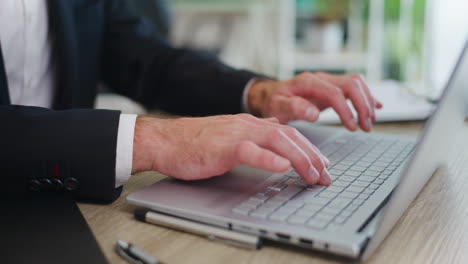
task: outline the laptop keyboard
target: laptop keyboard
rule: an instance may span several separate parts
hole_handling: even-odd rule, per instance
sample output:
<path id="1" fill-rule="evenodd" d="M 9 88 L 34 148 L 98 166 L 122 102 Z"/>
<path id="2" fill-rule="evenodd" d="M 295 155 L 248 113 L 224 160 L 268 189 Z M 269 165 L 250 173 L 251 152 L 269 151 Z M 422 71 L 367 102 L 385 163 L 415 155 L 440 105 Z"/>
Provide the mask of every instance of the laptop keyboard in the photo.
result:
<path id="1" fill-rule="evenodd" d="M 315 229 L 320 229 L 334 230 L 345 224 L 350 217 L 363 205 L 399 166 L 403 163 L 414 148 L 414 143 L 407 141 L 390 140 L 386 138 L 355 135 L 346 135 L 333 141 L 321 148 L 321 152 L 329 158 L 331 164 L 329 171 L 332 178 L 331 186 L 307 185 L 294 170 L 289 171 L 278 181 L 267 187 L 261 192 L 255 194 L 232 209 L 233 213 L 254 218 L 285 222 L 296 225 L 303 225 Z"/>

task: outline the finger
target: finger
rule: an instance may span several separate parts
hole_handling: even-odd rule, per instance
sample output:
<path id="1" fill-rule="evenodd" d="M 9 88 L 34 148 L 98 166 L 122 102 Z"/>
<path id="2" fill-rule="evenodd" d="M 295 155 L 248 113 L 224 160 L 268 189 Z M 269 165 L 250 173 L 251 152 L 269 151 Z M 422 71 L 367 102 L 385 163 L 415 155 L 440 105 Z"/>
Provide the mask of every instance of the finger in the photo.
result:
<path id="1" fill-rule="evenodd" d="M 323 78 L 336 85 L 345 88 L 346 84 L 351 82 L 352 83 L 357 81 L 362 89 L 371 107 L 370 112 L 371 110 L 371 117 L 375 122 L 375 112 L 374 108 L 381 108 L 382 104 L 373 96 L 364 78 L 361 74 L 336 75 L 325 73 L 318 74 L 319 78 Z"/>
<path id="2" fill-rule="evenodd" d="M 256 168 L 274 172 L 284 172 L 288 170 L 291 164 L 288 160 L 268 150 L 261 148 L 254 143 L 250 141 L 243 141 L 237 145 L 234 153 L 237 160 L 239 164 L 246 165 Z"/>
<path id="3" fill-rule="evenodd" d="M 306 152 L 307 151 L 310 156 L 315 155 L 319 157 L 323 166 L 323 170 L 320 175 L 320 177 L 318 183 L 322 185 L 329 185 L 331 182 L 331 177 L 327 169 L 329 167 L 330 163 L 328 159 L 321 153 L 319 149 L 315 146 L 303 135 L 298 131 L 295 132 L 297 132 L 297 136 L 299 140 L 299 146 L 303 148 Z"/>
<path id="4" fill-rule="evenodd" d="M 350 89 L 348 92 L 348 96 L 357 112 L 359 117 L 358 121 L 361 128 L 366 132 L 370 132 L 372 126 L 372 122 L 375 118 L 374 107 L 371 107 L 367 97 L 361 84 L 359 81 L 355 81 L 354 84 L 355 88 Z"/>
<path id="5" fill-rule="evenodd" d="M 317 121 L 318 117 L 319 117 L 320 111 L 317 106 L 316 106 L 309 101 L 301 97 L 295 96 L 294 97 L 290 97 L 288 101 L 290 110 L 288 110 L 292 113 L 294 121 L 295 120 L 303 120 L 311 122 L 313 122 Z"/>
<path id="6" fill-rule="evenodd" d="M 319 156 L 315 154 L 309 155 L 304 149 L 300 147 L 296 133 L 296 130 L 290 127 L 286 127 L 282 129 L 275 128 L 270 129 L 265 133 L 263 128 L 262 133 L 255 133 L 256 136 L 254 141 L 262 147 L 268 149 L 289 160 L 294 168 L 308 184 L 315 184 L 320 180 L 320 176 L 324 168 L 321 160 Z"/>
<path id="7" fill-rule="evenodd" d="M 265 120 L 265 121 L 277 124 L 279 124 L 279 119 L 275 117 L 267 117 L 269 118 L 264 118 L 261 120 Z"/>
<path id="8" fill-rule="evenodd" d="M 332 107 L 339 116 L 343 124 L 351 131 L 355 131 L 357 127 L 357 124 L 351 111 L 349 107 L 346 102 L 346 99 L 342 90 L 334 85 L 330 83 L 318 78 L 314 75 L 304 73 L 306 74 L 301 75 L 300 81 L 296 81 L 296 85 L 293 85 L 291 89 L 294 94 L 310 99 L 314 99 L 320 102 L 328 105 Z"/>

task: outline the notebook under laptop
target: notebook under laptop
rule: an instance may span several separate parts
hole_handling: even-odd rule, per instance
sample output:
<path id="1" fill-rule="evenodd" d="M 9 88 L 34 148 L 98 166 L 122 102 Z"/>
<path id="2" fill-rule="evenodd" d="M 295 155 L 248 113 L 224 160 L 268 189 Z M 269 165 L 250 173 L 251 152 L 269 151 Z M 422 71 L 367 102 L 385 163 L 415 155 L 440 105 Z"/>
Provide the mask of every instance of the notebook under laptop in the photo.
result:
<path id="1" fill-rule="evenodd" d="M 283 174 L 274 174 L 242 166 L 235 168 L 225 175 L 206 180 L 191 182 L 168 179 L 159 182 L 127 197 L 129 203 L 171 215 L 242 232 L 253 234 L 269 239 L 300 246 L 309 249 L 324 251 L 353 258 L 365 259 L 370 256 L 429 179 L 436 169 L 447 163 L 446 157 L 455 137 L 449 135 L 464 125 L 465 107 L 465 87 L 468 83 L 468 69 L 467 48 L 466 46 L 436 109 L 427 122 L 423 131 L 417 139 L 389 134 L 349 132 L 339 128 L 324 127 L 304 122 L 291 123 L 324 153 L 331 161 L 332 184 L 327 187 L 305 184 L 293 170 Z"/>

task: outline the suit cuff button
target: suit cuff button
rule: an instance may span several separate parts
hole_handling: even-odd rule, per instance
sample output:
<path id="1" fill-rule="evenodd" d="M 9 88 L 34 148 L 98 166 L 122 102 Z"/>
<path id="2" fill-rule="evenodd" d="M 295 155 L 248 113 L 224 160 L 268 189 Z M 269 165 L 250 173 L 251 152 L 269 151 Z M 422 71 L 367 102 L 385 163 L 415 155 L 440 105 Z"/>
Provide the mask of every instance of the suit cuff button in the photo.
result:
<path id="1" fill-rule="evenodd" d="M 73 191 L 77 189 L 78 187 L 78 180 L 72 177 L 65 179 L 64 184 L 65 189 L 70 190 L 68 191 Z"/>
<path id="2" fill-rule="evenodd" d="M 30 180 L 29 182 L 29 186 L 28 186 L 30 191 L 36 192 L 40 190 L 41 188 L 41 183 L 39 181 L 34 179 L 35 180 Z"/>
<path id="3" fill-rule="evenodd" d="M 51 180 L 46 178 L 44 178 L 39 180 L 41 186 L 41 190 L 49 191 L 51 190 L 53 185 L 52 184 Z"/>
<path id="4" fill-rule="evenodd" d="M 53 187 L 54 185 L 54 189 L 58 191 L 63 189 L 63 184 L 61 180 L 59 179 L 53 179 L 51 180 Z"/>

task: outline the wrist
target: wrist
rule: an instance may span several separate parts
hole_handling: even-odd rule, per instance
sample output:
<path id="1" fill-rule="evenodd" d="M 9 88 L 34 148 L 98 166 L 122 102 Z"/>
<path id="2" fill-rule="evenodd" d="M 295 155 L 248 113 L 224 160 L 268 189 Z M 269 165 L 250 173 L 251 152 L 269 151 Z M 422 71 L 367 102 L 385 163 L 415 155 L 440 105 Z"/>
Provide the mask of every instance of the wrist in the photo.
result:
<path id="1" fill-rule="evenodd" d="M 276 91 L 280 86 L 280 82 L 278 81 L 267 79 L 258 79 L 253 83 L 248 92 L 247 99 L 247 104 L 251 114 L 260 117 L 264 116 L 263 110 L 269 99 L 275 90 Z"/>
<path id="2" fill-rule="evenodd" d="M 154 157 L 160 152 L 163 147 L 163 142 L 162 129 L 164 121 L 163 119 L 157 118 L 150 115 L 142 115 L 137 117 L 135 124 L 134 138 L 133 151 L 132 174 L 143 171 L 157 170 Z M 156 147 L 155 143 L 159 144 Z"/>

